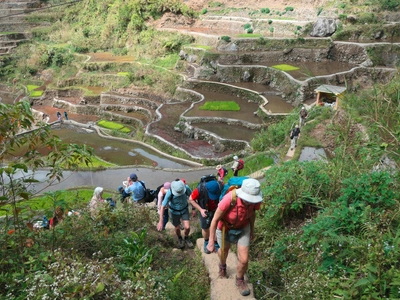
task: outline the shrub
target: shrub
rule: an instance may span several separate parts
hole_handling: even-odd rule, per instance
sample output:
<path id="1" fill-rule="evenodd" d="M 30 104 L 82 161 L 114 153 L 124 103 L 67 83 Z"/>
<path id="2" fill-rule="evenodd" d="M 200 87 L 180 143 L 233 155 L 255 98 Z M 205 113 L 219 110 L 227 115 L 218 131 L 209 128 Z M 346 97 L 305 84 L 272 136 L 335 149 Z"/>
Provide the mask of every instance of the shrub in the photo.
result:
<path id="1" fill-rule="evenodd" d="M 246 30 L 250 28 L 251 28 L 251 24 L 249 23 L 247 23 L 243 25 L 244 30 Z"/>
<path id="2" fill-rule="evenodd" d="M 268 8 L 262 8 L 261 11 L 261 13 L 268 14 L 270 13 L 270 9 Z"/>
<path id="3" fill-rule="evenodd" d="M 269 25 L 272 24 L 273 21 L 272 20 L 268 20 L 268 23 Z"/>
<path id="4" fill-rule="evenodd" d="M 293 7 L 287 6 L 289 7 L 285 7 L 285 11 L 288 12 L 288 11 L 292 11 L 295 9 Z"/>
<path id="5" fill-rule="evenodd" d="M 221 36 L 221 40 L 222 40 L 229 43 L 231 40 L 232 39 L 228 36 Z"/>
<path id="6" fill-rule="evenodd" d="M 252 28 L 248 28 L 247 31 L 248 35 L 249 34 L 253 33 L 253 29 Z"/>
<path id="7" fill-rule="evenodd" d="M 206 14 L 208 12 L 207 8 L 203 8 L 201 12 L 201 14 Z"/>
<path id="8" fill-rule="evenodd" d="M 380 3 L 382 9 L 385 10 L 393 11 L 397 11 L 400 6 L 400 1 L 398 0 L 381 0 Z"/>
<path id="9" fill-rule="evenodd" d="M 270 27 L 269 30 L 272 34 L 274 31 L 274 27 Z"/>

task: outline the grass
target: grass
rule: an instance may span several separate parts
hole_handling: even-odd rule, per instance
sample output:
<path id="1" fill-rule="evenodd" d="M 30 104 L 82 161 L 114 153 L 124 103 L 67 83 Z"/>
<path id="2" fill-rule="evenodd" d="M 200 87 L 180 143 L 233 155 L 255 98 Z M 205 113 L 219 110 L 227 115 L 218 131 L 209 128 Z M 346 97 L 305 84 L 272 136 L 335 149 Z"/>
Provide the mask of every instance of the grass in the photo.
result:
<path id="1" fill-rule="evenodd" d="M 131 132 L 131 129 L 128 128 L 121 124 L 114 122 L 103 120 L 101 120 L 97 122 L 97 126 L 98 125 L 104 128 L 119 131 L 124 133 L 128 133 Z"/>
<path id="2" fill-rule="evenodd" d="M 236 102 L 232 101 L 216 101 L 210 102 L 206 101 L 204 105 L 199 107 L 199 109 L 203 110 L 216 111 L 240 111 L 240 107 Z"/>
<path id="3" fill-rule="evenodd" d="M 237 37 L 242 38 L 259 38 L 263 36 L 260 34 L 248 33 L 244 33 L 242 34 L 238 34 Z"/>
<path id="4" fill-rule="evenodd" d="M 271 67 L 282 71 L 290 71 L 299 70 L 299 68 L 297 67 L 286 64 L 282 64 L 278 65 L 275 65 Z"/>
<path id="5" fill-rule="evenodd" d="M 30 93 L 36 89 L 40 87 L 36 85 L 27 85 L 26 88 L 27 86 L 28 93 Z"/>
<path id="6" fill-rule="evenodd" d="M 118 72 L 117 75 L 124 76 L 128 76 L 131 74 L 128 72 Z"/>
<path id="7" fill-rule="evenodd" d="M 43 92 L 44 91 L 36 91 L 34 90 L 40 87 L 36 85 L 28 85 L 26 86 L 30 97 L 38 97 L 42 96 Z"/>
<path id="8" fill-rule="evenodd" d="M 93 189 L 72 189 L 70 190 L 63 190 L 55 192 L 55 199 L 53 199 L 48 195 L 44 195 L 24 201 L 20 201 L 15 205 L 19 208 L 26 209 L 30 210 L 49 211 L 49 215 L 46 216 L 51 218 L 51 212 L 54 207 L 60 203 L 68 209 L 75 209 L 78 207 L 82 207 L 82 204 L 89 203 L 93 195 Z M 8 204 L 1 207 L 0 212 L 0 216 L 11 215 L 12 208 L 10 204 Z M 104 191 L 103 198 L 105 199 L 109 197 L 115 197 L 112 193 Z"/>

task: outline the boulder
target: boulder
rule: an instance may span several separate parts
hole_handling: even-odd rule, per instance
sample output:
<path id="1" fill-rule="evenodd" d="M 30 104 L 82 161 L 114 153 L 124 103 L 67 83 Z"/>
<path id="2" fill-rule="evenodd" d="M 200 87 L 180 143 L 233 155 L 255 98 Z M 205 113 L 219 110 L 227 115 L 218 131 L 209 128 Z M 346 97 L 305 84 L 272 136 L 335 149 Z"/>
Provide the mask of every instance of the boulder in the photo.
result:
<path id="1" fill-rule="evenodd" d="M 337 27 L 337 23 L 338 21 L 334 19 L 324 18 L 318 18 L 316 22 L 313 25 L 312 29 L 310 33 L 310 36 L 315 37 L 326 37 L 330 36 L 336 31 Z"/>

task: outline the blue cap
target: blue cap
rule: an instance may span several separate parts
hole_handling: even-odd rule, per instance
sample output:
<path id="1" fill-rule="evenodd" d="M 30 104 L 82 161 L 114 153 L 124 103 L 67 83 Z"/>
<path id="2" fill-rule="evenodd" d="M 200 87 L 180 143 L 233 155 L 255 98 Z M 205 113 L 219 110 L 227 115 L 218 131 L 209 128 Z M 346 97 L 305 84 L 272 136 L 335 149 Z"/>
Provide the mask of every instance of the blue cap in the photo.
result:
<path id="1" fill-rule="evenodd" d="M 218 200 L 220 196 L 220 187 L 217 181 L 215 180 L 211 180 L 213 181 L 209 181 L 206 183 L 206 187 L 208 194 L 208 196 L 210 200 Z"/>
<path id="2" fill-rule="evenodd" d="M 130 174 L 130 179 L 134 181 L 138 180 L 137 179 L 137 175 L 135 173 L 131 173 L 133 174 Z"/>

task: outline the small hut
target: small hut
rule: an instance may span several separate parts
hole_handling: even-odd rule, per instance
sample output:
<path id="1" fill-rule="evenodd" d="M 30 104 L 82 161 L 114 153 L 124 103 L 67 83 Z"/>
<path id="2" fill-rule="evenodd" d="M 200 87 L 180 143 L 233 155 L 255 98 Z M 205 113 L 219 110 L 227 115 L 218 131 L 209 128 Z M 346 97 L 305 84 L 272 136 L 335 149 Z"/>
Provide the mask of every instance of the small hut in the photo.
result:
<path id="1" fill-rule="evenodd" d="M 316 106 L 330 106 L 334 108 L 335 110 L 338 107 L 340 98 L 346 90 L 346 88 L 344 87 L 329 85 L 323 84 L 316 88 L 315 91 L 317 94 Z"/>

